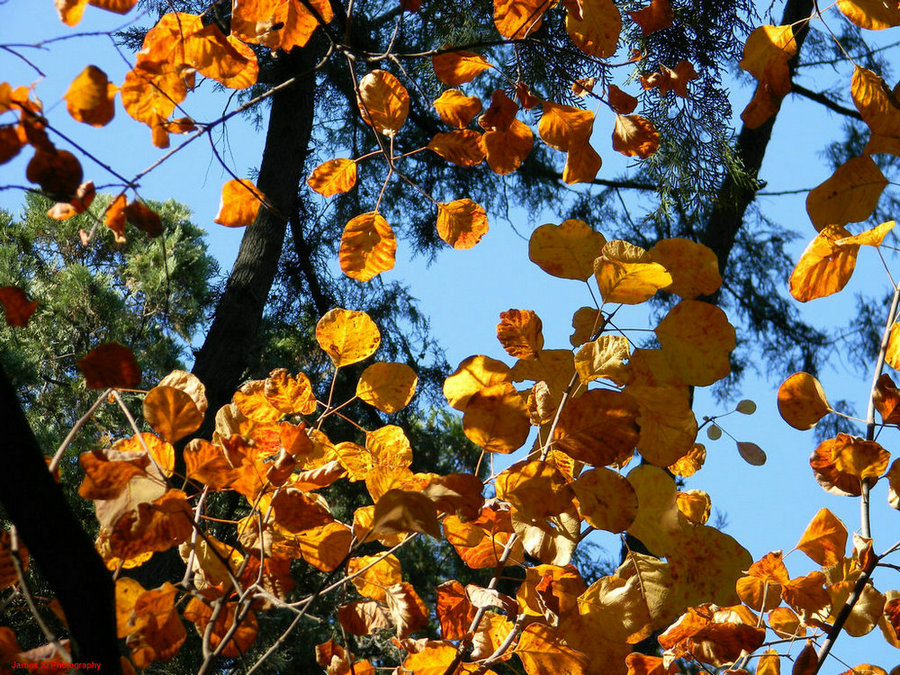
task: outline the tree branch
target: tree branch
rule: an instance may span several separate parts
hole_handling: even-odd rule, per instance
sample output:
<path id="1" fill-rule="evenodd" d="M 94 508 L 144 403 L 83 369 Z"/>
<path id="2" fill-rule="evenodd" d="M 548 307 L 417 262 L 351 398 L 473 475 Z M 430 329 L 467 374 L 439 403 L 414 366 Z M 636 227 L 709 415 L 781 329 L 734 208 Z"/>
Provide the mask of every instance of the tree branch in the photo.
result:
<path id="1" fill-rule="evenodd" d="M 850 109 L 839 104 L 821 93 L 810 90 L 796 83 L 792 83 L 791 93 L 794 93 L 816 102 L 835 112 L 857 120 L 862 120 L 860 113 L 856 110 Z"/>

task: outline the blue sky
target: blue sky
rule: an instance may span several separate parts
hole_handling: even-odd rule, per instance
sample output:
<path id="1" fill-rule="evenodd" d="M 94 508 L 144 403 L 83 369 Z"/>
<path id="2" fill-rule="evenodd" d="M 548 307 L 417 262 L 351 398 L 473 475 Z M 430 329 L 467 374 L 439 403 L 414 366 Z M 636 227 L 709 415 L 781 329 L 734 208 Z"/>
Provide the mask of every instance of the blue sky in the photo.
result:
<path id="1" fill-rule="evenodd" d="M 592 301 L 584 284 L 552 278 L 527 260 L 527 238 L 532 228 L 524 214 L 513 212 L 511 224 L 492 216 L 491 231 L 470 251 L 444 250 L 429 267 L 420 259 L 410 260 L 409 246 L 400 242 L 396 267 L 383 278 L 408 280 L 441 341 L 452 366 L 471 354 L 482 353 L 511 362 L 496 340 L 495 328 L 500 312 L 512 308 L 535 310 L 543 321 L 546 348 L 567 348 L 573 312 Z M 775 405 L 775 388 L 789 373 L 771 373 L 766 363 L 758 363 L 760 375 L 749 373 L 730 403 L 749 397 L 760 406 L 755 416 L 731 415 L 721 425 L 739 440 L 753 441 L 765 449 L 770 460 L 762 468 L 744 464 L 728 436 L 714 442 L 699 438 L 708 448 L 707 466 L 687 484 L 710 493 L 713 507 L 728 516 L 727 530 L 758 558 L 770 550 L 792 548 L 815 513 L 823 506 L 833 510 L 853 532 L 859 525 L 858 501 L 828 495 L 815 484 L 807 459 L 815 446 L 811 432 L 797 432 L 782 422 Z M 92 36 L 55 43 L 46 50 L 15 48 L 48 75 L 45 80 L 20 59 L 0 50 L 0 80 L 16 85 L 36 83 L 36 90 L 53 122 L 127 176 L 152 164 L 163 153 L 151 146 L 149 129 L 131 120 L 118 104 L 114 123 L 98 131 L 70 120 L 60 96 L 83 68 L 90 63 L 101 66 L 115 83 L 121 81 L 128 67 L 103 36 Z M 840 134 L 841 119 L 797 97 L 789 97 L 780 115 L 762 173 L 770 191 L 813 187 L 830 175 L 830 168 L 820 155 L 829 140 Z M 222 183 L 229 178 L 212 157 L 205 139 L 178 153 L 142 182 L 141 196 L 157 200 L 172 198 L 190 205 L 196 223 L 209 231 L 209 242 L 224 271 L 230 269 L 242 232 L 213 224 Z M 31 44 L 48 37 L 88 31 L 105 31 L 122 25 L 126 19 L 88 8 L 83 23 L 74 31 L 59 23 L 51 0 L 8 0 L 0 6 L 0 45 Z M 862 250 L 856 276 L 842 296 L 815 301 L 803 312 L 812 322 L 843 323 L 853 310 L 848 297 L 874 283 L 887 289 L 877 256 L 870 250 Z M 837 361 L 821 378 L 829 397 L 855 400 L 858 414 L 864 415 L 871 373 L 858 373 L 846 359 Z M 802 233 L 795 247 L 796 258 L 814 233 L 800 196 L 760 197 L 764 212 L 786 228 Z M 241 176 L 258 166 L 263 137 L 243 120 L 234 120 L 228 127 L 230 166 Z M 841 638 L 834 652 L 851 665 L 869 661 L 889 669 L 900 662 L 898 651 L 886 646 L 877 632 L 865 639 Z M 873 523 L 878 550 L 899 540 L 898 514 L 886 507 L 885 484 L 874 488 Z M 614 177 L 627 167 L 627 161 L 612 152 L 609 139 L 613 123 L 611 114 L 599 114 L 592 143 L 605 160 L 600 177 Z M 215 118 L 226 100 L 206 89 L 189 95 L 184 107 L 199 119 Z M 28 154 L 0 167 L 0 184 L 23 185 Z M 694 403 L 697 419 L 728 412 L 705 392 L 698 392 Z M 798 551 L 787 559 L 792 574 L 804 574 L 814 566 Z M 19 190 L 0 190 L 0 207 L 15 211 L 22 199 Z M 876 585 L 881 591 L 900 586 L 892 570 L 877 574 Z M 736 87 L 732 103 L 739 113 L 753 91 Z M 100 185 L 108 181 L 99 168 L 84 161 L 86 174 Z M 562 222 L 568 214 L 547 212 L 537 222 Z M 619 548 L 614 537 L 600 541 L 613 556 Z M 849 668 L 830 663 L 822 672 L 837 673 Z M 602 223 L 591 223 L 607 235 L 613 230 Z M 889 451 L 895 433 L 881 437 Z M 634 313 L 635 324 L 644 328 L 643 318 Z"/>

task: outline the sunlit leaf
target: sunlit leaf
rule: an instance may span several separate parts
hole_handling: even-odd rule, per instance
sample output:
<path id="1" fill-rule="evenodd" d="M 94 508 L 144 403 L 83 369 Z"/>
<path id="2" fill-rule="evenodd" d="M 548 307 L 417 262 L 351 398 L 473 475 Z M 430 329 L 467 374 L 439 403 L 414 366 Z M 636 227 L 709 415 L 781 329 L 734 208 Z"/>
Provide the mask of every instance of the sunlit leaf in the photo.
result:
<path id="1" fill-rule="evenodd" d="M 118 87 L 110 83 L 105 73 L 96 66 L 91 65 L 86 67 L 72 83 L 65 95 L 68 113 L 76 120 L 97 127 L 103 127 L 111 121 L 114 115 L 114 100 Z"/>
<path id="2" fill-rule="evenodd" d="M 370 212 L 352 218 L 345 227 L 341 239 L 339 258 L 341 269 L 349 277 L 361 282 L 366 282 L 383 272 L 394 268 L 397 243 L 392 229 L 380 213 Z"/>
<path id="3" fill-rule="evenodd" d="M 388 137 L 394 137 L 404 123 L 409 111 L 409 95 L 407 91 L 395 76 L 383 70 L 373 70 L 364 76 L 359 83 L 359 109 L 364 121 L 380 133 Z"/>
<path id="4" fill-rule="evenodd" d="M 670 364 L 683 383 L 698 386 L 707 386 L 727 376 L 731 372 L 730 355 L 736 344 L 736 332 L 721 309 L 712 304 L 693 300 L 681 300 L 656 327 L 655 333 Z"/>
<path id="5" fill-rule="evenodd" d="M 819 231 L 829 225 L 842 225 L 867 219 L 873 212 L 884 189 L 889 183 L 873 159 L 867 155 L 852 158 L 837 168 L 831 177 L 811 191 L 807 197 L 806 206 L 810 219 Z"/>
<path id="6" fill-rule="evenodd" d="M 147 393 L 143 402 L 143 410 L 144 416 L 150 426 L 166 440 L 173 443 L 196 431 L 202 423 L 204 417 L 189 394 L 177 388 L 169 386 L 157 386 Z"/>
<path id="7" fill-rule="evenodd" d="M 378 328 L 369 316 L 363 312 L 335 308 L 326 313 L 318 322 L 316 328 L 316 339 L 320 346 L 330 357 L 335 366 L 341 367 L 361 361 L 374 354 L 381 342 L 381 335 Z"/>
<path id="8" fill-rule="evenodd" d="M 810 459 L 810 463 L 817 481 L 826 491 L 832 494 L 847 496 L 860 496 L 863 481 L 867 480 L 872 486 L 887 469 L 890 455 L 881 445 L 874 441 L 868 441 L 846 434 L 839 433 L 836 437 L 822 442 L 813 453 Z"/>
<path id="9" fill-rule="evenodd" d="M 607 468 L 597 468 L 582 473 L 572 485 L 578 504 L 579 511 L 583 519 L 595 528 L 617 533 L 627 530 L 634 521 L 638 510 L 638 500 L 636 492 L 629 481 L 619 474 Z"/>
<path id="10" fill-rule="evenodd" d="M 566 15 L 566 29 L 572 41 L 581 51 L 590 56 L 601 58 L 608 58 L 615 54 L 622 25 L 620 12 L 612 0 L 585 0 L 578 3 L 580 10 L 580 16 L 569 9 Z"/>
<path id="11" fill-rule="evenodd" d="M 561 278 L 585 281 L 593 274 L 593 260 L 599 256 L 606 241 L 605 237 L 581 220 L 569 219 L 558 225 L 547 223 L 535 229 L 529 240 L 529 259 L 550 275 Z"/>
<path id="12" fill-rule="evenodd" d="M 485 151 L 481 143 L 481 134 L 475 130 L 467 129 L 460 129 L 454 131 L 435 134 L 427 147 L 443 158 L 459 166 L 476 166 L 485 160 Z"/>
<path id="13" fill-rule="evenodd" d="M 543 15 L 553 4 L 551 0 L 494 0 L 494 21 L 498 31 L 503 37 L 513 39 L 521 39 L 534 32 L 541 26 Z"/>
<path id="14" fill-rule="evenodd" d="M 343 158 L 337 158 L 325 162 L 317 167 L 307 180 L 309 187 L 323 196 L 328 197 L 347 192 L 355 186 L 357 177 L 357 165 L 355 161 Z"/>
<path id="15" fill-rule="evenodd" d="M 466 404 L 463 419 L 463 429 L 467 438 L 480 447 L 489 452 L 508 454 L 515 451 L 526 442 L 531 426 L 525 398 L 508 382 L 503 382 L 477 390 L 472 394 Z"/>
<path id="16" fill-rule="evenodd" d="M 804 372 L 793 373 L 778 389 L 778 409 L 783 419 L 792 426 L 800 430 L 810 429 L 823 417 L 832 411 L 824 391 L 816 377 Z"/>
<path id="17" fill-rule="evenodd" d="M 604 245 L 601 254 L 594 262 L 594 273 L 603 301 L 611 303 L 638 304 L 646 301 L 660 289 L 670 285 L 673 281 L 671 276 L 663 266 L 653 260 L 648 252 L 641 248 L 620 240 L 611 240 Z"/>
<path id="18" fill-rule="evenodd" d="M 385 413 L 393 413 L 405 407 L 411 400 L 415 392 L 418 378 L 414 370 L 404 363 L 375 363 L 366 368 L 361 375 L 357 384 L 356 393 L 359 398 Z"/>
<path id="19" fill-rule="evenodd" d="M 438 204 L 437 230 L 440 237 L 455 249 L 468 249 L 474 247 L 488 231 L 488 223 L 486 213 L 482 206 L 469 199 L 465 198 Z"/>
<path id="20" fill-rule="evenodd" d="M 641 159 L 646 159 L 655 154 L 659 147 L 659 134 L 651 121 L 639 115 L 616 115 L 615 125 L 612 137 L 613 149 L 628 157 L 637 157 Z"/>
<path id="21" fill-rule="evenodd" d="M 658 241 L 648 252 L 652 258 L 664 266 L 673 278 L 672 284 L 662 289 L 685 299 L 694 299 L 700 296 L 712 295 L 722 285 L 722 278 L 719 271 L 718 260 L 714 252 L 705 246 L 684 238 L 671 238 Z"/>
<path id="22" fill-rule="evenodd" d="M 445 380 L 443 387 L 443 393 L 449 405 L 457 410 L 464 411 L 467 404 L 473 394 L 478 391 L 487 387 L 505 382 L 511 382 L 510 368 L 502 362 L 483 355 L 475 355 L 467 358 L 460 364 L 454 373 Z"/>
<path id="23" fill-rule="evenodd" d="M 873 30 L 881 30 L 900 25 L 900 8 L 893 3 L 879 0 L 837 0 L 837 5 L 841 12 L 853 23 L 862 28 Z"/>
<path id="24" fill-rule="evenodd" d="M 445 84 L 452 88 L 471 81 L 481 72 L 492 66 L 481 56 L 472 52 L 460 50 L 454 50 L 432 56 L 432 64 L 436 77 Z"/>
<path id="25" fill-rule="evenodd" d="M 575 459 L 597 467 L 609 465 L 631 456 L 639 438 L 636 422 L 638 407 L 631 397 L 616 391 L 598 390 L 588 390 L 584 395 L 567 402 L 560 417 L 552 438 L 556 448 Z"/>
<path id="26" fill-rule="evenodd" d="M 847 535 L 846 526 L 828 509 L 824 508 L 819 510 L 807 527 L 797 544 L 796 548 L 804 552 L 819 565 L 825 566 L 838 564 L 843 558 L 846 549 Z"/>
<path id="27" fill-rule="evenodd" d="M 251 181 L 243 179 L 232 179 L 223 185 L 219 210 L 213 222 L 229 227 L 240 227 L 252 224 L 255 220 L 261 204 L 265 203 L 265 197 Z"/>

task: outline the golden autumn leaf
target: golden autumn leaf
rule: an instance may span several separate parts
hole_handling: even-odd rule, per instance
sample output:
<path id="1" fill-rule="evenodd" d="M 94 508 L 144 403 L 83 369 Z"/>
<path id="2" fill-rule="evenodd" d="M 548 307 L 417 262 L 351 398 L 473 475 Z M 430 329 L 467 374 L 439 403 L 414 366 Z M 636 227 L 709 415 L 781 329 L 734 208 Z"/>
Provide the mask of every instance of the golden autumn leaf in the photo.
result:
<path id="1" fill-rule="evenodd" d="M 531 426 L 525 397 L 513 387 L 512 383 L 504 381 L 478 390 L 472 394 L 466 404 L 463 419 L 463 429 L 467 438 L 480 447 L 489 452 L 508 454 L 515 451 L 526 442 Z"/>
<path id="2" fill-rule="evenodd" d="M 326 313 L 318 322 L 316 328 L 316 339 L 321 348 L 329 355 L 335 366 L 341 367 L 362 361 L 374 354 L 381 342 L 381 335 L 379 329 L 368 315 L 363 312 L 335 308 Z"/>
<path id="3" fill-rule="evenodd" d="M 78 494 L 85 499 L 96 500 L 106 500 L 115 499 L 135 476 L 147 476 L 146 470 L 150 463 L 150 459 L 147 453 L 131 453 L 125 454 L 107 449 L 83 453 L 78 457 L 85 476 L 78 490 Z"/>
<path id="4" fill-rule="evenodd" d="M 881 194 L 888 183 L 880 169 L 870 155 L 863 155 L 849 160 L 836 169 L 832 176 L 809 193 L 806 203 L 807 212 L 816 229 L 820 231 L 827 226 L 844 224 L 863 221 L 873 213 Z"/>
<path id="5" fill-rule="evenodd" d="M 824 566 L 836 565 L 843 559 L 848 535 L 846 527 L 830 510 L 824 508 L 819 510 L 807 527 L 797 544 L 796 548 L 802 551 L 818 564 Z"/>
<path id="6" fill-rule="evenodd" d="M 569 219 L 558 225 L 548 223 L 540 226 L 533 232 L 529 240 L 529 259 L 550 275 L 561 278 L 585 281 L 593 274 L 593 260 L 599 256 L 607 239 L 600 233 L 595 231 L 583 221 L 575 219 Z"/>
<path id="7" fill-rule="evenodd" d="M 117 342 L 111 342 L 100 345 L 92 350 L 84 357 L 77 361 L 77 365 L 84 375 L 88 389 L 121 388 L 135 388 L 139 385 L 142 378 L 139 365 L 131 349 Z"/>
<path id="8" fill-rule="evenodd" d="M 615 54 L 622 25 L 620 12 L 612 0 L 584 0 L 578 3 L 581 12 L 573 12 L 569 7 L 566 16 L 566 29 L 572 41 L 581 51 L 590 56 L 601 58 L 608 58 Z"/>
<path id="9" fill-rule="evenodd" d="M 656 327 L 655 333 L 672 368 L 684 384 L 699 386 L 707 386 L 727 376 L 730 372 L 730 355 L 736 344 L 736 332 L 721 309 L 712 304 L 694 300 L 681 300 Z"/>
<path id="10" fill-rule="evenodd" d="M 891 327 L 885 358 L 886 363 L 896 370 L 900 369 L 900 322 L 895 322 Z"/>
<path id="11" fill-rule="evenodd" d="M 637 494 L 630 482 L 618 473 L 603 467 L 585 471 L 571 484 L 578 501 L 579 512 L 584 520 L 595 528 L 617 533 L 622 532 L 629 528 L 636 518 L 639 505 Z"/>
<path id="12" fill-rule="evenodd" d="M 568 401 L 561 414 L 552 438 L 555 448 L 575 459 L 597 467 L 604 466 L 619 462 L 630 457 L 639 439 L 636 423 L 638 408 L 631 397 L 617 391 L 596 389 L 588 391 L 580 397 Z"/>
<path id="13" fill-rule="evenodd" d="M 900 391 L 889 375 L 885 373 L 878 378 L 873 394 L 873 401 L 875 406 L 881 417 L 884 424 L 896 424 L 900 423 Z M 894 343 L 898 346 L 900 346 L 899 338 L 895 338 Z M 891 342 L 889 339 L 889 351 Z"/>
<path id="14" fill-rule="evenodd" d="M 66 220 L 76 215 L 84 212 L 93 202 L 96 196 L 96 189 L 93 181 L 87 181 L 79 186 L 73 198 L 66 202 L 59 202 L 53 205 L 47 212 L 48 217 L 58 220 Z"/>
<path id="15" fill-rule="evenodd" d="M 624 361 L 630 357 L 630 343 L 626 337 L 619 335 L 602 335 L 595 340 L 586 343 L 577 352 L 574 360 L 575 368 L 581 380 L 585 384 L 597 378 L 607 378 L 618 384 L 624 384 L 627 379 L 627 366 Z"/>
<path id="16" fill-rule="evenodd" d="M 159 236 L 164 231 L 160 215 L 144 203 L 140 201 L 131 201 L 125 208 L 125 214 L 127 221 L 139 229 L 147 233 L 151 238 Z"/>
<path id="17" fill-rule="evenodd" d="M 497 477 L 496 484 L 497 498 L 508 502 L 513 508 L 515 515 L 526 520 L 535 521 L 552 518 L 571 508 L 574 493 L 563 475 L 549 463 L 536 460 L 517 462 L 505 470 Z"/>
<path id="18" fill-rule="evenodd" d="M 612 136 L 613 149 L 627 157 L 635 157 L 646 159 L 655 154 L 659 146 L 659 134 L 651 121 L 639 115 L 623 115 L 617 114 L 614 129 Z"/>
<path id="19" fill-rule="evenodd" d="M 640 304 L 654 295 L 658 290 L 672 284 L 672 278 L 668 271 L 661 265 L 653 260 L 648 252 L 637 246 L 621 240 L 611 240 L 604 245 L 601 254 L 594 262 L 594 275 L 604 302 L 631 304 Z"/>
<path id="20" fill-rule="evenodd" d="M 511 309 L 500 314 L 501 321 L 497 326 L 497 337 L 506 352 L 512 356 L 521 359 L 535 358 L 543 348 L 544 340 L 542 333 L 542 322 L 534 311 Z"/>
<path id="21" fill-rule="evenodd" d="M 394 534 L 404 532 L 418 532 L 430 535 L 436 539 L 441 538 L 436 509 L 433 502 L 426 495 L 416 492 L 393 489 L 382 495 L 375 505 L 372 526 L 372 531 L 374 535 Z"/>
<path id="22" fill-rule="evenodd" d="M 753 613 L 742 607 L 727 607 L 721 608 L 709 602 L 696 607 L 691 607 L 659 637 L 660 645 L 667 650 L 671 650 L 675 653 L 690 655 L 698 661 L 718 667 L 733 663 L 742 653 L 753 652 L 761 646 L 765 640 L 765 628 L 757 627 Z"/>
<path id="23" fill-rule="evenodd" d="M 590 144 L 585 143 L 572 146 L 567 155 L 562 177 L 564 182 L 568 184 L 593 181 L 602 164 L 602 159 Z"/>
<path id="24" fill-rule="evenodd" d="M 832 411 L 821 385 L 815 377 L 805 372 L 799 372 L 793 374 L 780 385 L 778 392 L 778 406 L 780 414 L 785 421 L 796 429 L 803 430 L 810 429 L 823 417 Z"/>
<path id="25" fill-rule="evenodd" d="M 862 483 L 865 479 L 873 486 L 882 474 L 887 470 L 890 454 L 875 441 L 868 441 L 847 434 L 839 433 L 836 437 L 822 442 L 811 455 L 810 463 L 817 481 L 828 493 L 844 496 L 857 496 L 861 494 Z"/>
<path id="26" fill-rule="evenodd" d="M 38 301 L 28 301 L 26 294 L 22 289 L 14 286 L 4 286 L 0 288 L 0 304 L 2 304 L 4 309 L 5 321 L 7 326 L 24 327 L 28 325 L 31 317 L 39 304 Z"/>
<path id="27" fill-rule="evenodd" d="M 637 11 L 629 12 L 630 17 L 641 27 L 641 31 L 643 35 L 647 35 L 651 33 L 669 28 L 673 25 L 674 14 L 668 0 L 651 0 L 650 5 Z"/>
<path id="28" fill-rule="evenodd" d="M 509 506 L 495 500 L 485 505 L 477 519 L 470 521 L 463 521 L 455 515 L 449 515 L 443 519 L 442 525 L 445 538 L 456 550 L 466 565 L 473 569 L 493 568 L 497 565 L 513 532 Z M 524 552 L 520 540 L 512 543 L 512 551 L 509 557 L 511 563 L 524 560 Z"/>
<path id="29" fill-rule="evenodd" d="M 443 393 L 449 405 L 457 410 L 464 411 L 467 404 L 473 394 L 480 390 L 493 385 L 511 381 L 510 368 L 505 363 L 483 355 L 473 355 L 462 361 L 454 373 L 445 380 L 443 387 Z"/>
<path id="30" fill-rule="evenodd" d="M 205 387 L 201 381 L 193 374 L 182 370 L 174 370 L 159 381 L 159 386 L 168 386 L 176 388 L 183 391 L 189 395 L 201 414 L 205 414 L 208 404 L 205 391 Z"/>
<path id="31" fill-rule="evenodd" d="M 871 632 L 882 618 L 886 600 L 884 595 L 879 592 L 870 584 L 865 584 L 858 598 L 845 622 L 843 628 L 849 636 L 860 637 Z M 845 605 L 855 587 L 856 579 L 846 579 L 827 586 L 831 599 L 832 615 L 830 619 L 834 620 Z M 861 675 L 867 671 L 860 671 Z"/>
<path id="32" fill-rule="evenodd" d="M 900 136 L 900 105 L 893 93 L 880 76 L 867 69 L 857 66 L 854 70 L 851 86 L 851 93 L 855 106 L 873 134 L 890 138 Z M 900 19 L 900 8 L 896 9 L 899 21 Z"/>
<path id="33" fill-rule="evenodd" d="M 155 387 L 148 392 L 143 401 L 143 413 L 146 420 L 154 430 L 168 442 L 173 443 L 196 431 L 202 423 L 204 417 L 189 394 L 177 388 L 164 385 Z"/>
<path id="34" fill-rule="evenodd" d="M 544 14 L 553 4 L 552 0 L 494 0 L 494 22 L 498 31 L 504 38 L 513 39 L 521 39 L 540 28 Z"/>
<path id="35" fill-rule="evenodd" d="M 96 66 L 89 65 L 73 81 L 65 95 L 68 113 L 76 120 L 97 127 L 103 127 L 111 121 L 114 115 L 114 100 L 118 88 L 109 82 L 106 74 Z"/>
<path id="36" fill-rule="evenodd" d="M 412 633 L 426 627 L 429 621 L 429 610 L 409 582 L 401 582 L 390 586 L 387 590 L 385 601 L 392 620 L 397 629 L 397 639 L 405 639 Z"/>
<path id="37" fill-rule="evenodd" d="M 449 125 L 461 129 L 467 126 L 482 109 L 482 103 L 478 97 L 466 96 L 458 89 L 450 89 L 443 92 L 439 98 L 434 101 L 434 106 L 442 120 Z"/>
<path id="38" fill-rule="evenodd" d="M 234 89 L 243 89 L 255 84 L 258 74 L 258 65 L 255 53 L 235 38 L 225 36 L 215 23 L 211 23 L 185 37 L 181 57 L 185 65 L 192 67 L 204 76 L 215 80 L 227 87 Z"/>
<path id="39" fill-rule="evenodd" d="M 347 576 L 355 575 L 351 581 L 359 593 L 365 597 L 380 601 L 384 601 L 386 597 L 386 589 L 390 586 L 402 582 L 402 571 L 400 561 L 392 554 L 377 554 L 369 556 L 356 557 L 349 559 L 347 567 Z"/>
<path id="40" fill-rule="evenodd" d="M 860 27 L 871 30 L 881 30 L 900 25 L 900 8 L 895 3 L 876 0 L 837 0 L 837 5 L 840 10 L 851 22 Z"/>
<path id="41" fill-rule="evenodd" d="M 385 219 L 378 212 L 370 212 L 352 218 L 345 227 L 341 239 L 339 258 L 341 269 L 349 277 L 361 282 L 366 282 L 383 272 L 394 269 L 397 242 L 392 229 Z"/>
<path id="42" fill-rule="evenodd" d="M 378 631 L 391 628 L 392 626 L 387 609 L 381 604 L 374 601 L 355 601 L 338 607 L 337 617 L 341 625 L 349 634 L 362 636 L 373 635 Z M 354 667 L 358 673 L 358 663 Z"/>
<path id="43" fill-rule="evenodd" d="M 578 570 L 572 565 L 561 566 L 546 564 L 542 564 L 526 568 L 524 582 L 519 586 L 516 596 L 519 611 L 530 616 L 544 617 L 548 623 L 555 625 L 567 619 L 578 615 L 578 597 L 587 590 L 587 585 Z"/>
<path id="44" fill-rule="evenodd" d="M 570 338 L 570 343 L 574 347 L 579 347 L 591 339 L 605 324 L 605 319 L 602 313 L 597 309 L 593 307 L 581 307 L 573 314 L 572 325 L 574 331 Z"/>
<path id="45" fill-rule="evenodd" d="M 297 542 L 304 560 L 317 569 L 328 572 L 335 570 L 346 558 L 349 554 L 351 549 L 352 535 L 350 528 L 342 523 L 335 521 L 322 526 L 301 532 L 297 537 Z"/>
<path id="46" fill-rule="evenodd" d="M 607 93 L 608 102 L 613 111 L 620 115 L 628 115 L 634 111 L 638 102 L 637 98 L 626 93 L 614 84 L 609 84 Z"/>
<path id="47" fill-rule="evenodd" d="M 674 549 L 676 533 L 684 527 L 686 522 L 677 507 L 676 499 L 677 491 L 674 479 L 661 468 L 647 464 L 634 467 L 626 477 L 637 495 L 638 507 L 637 516 L 628 529 L 629 533 L 641 541 L 653 555 L 666 556 Z"/>
<path id="48" fill-rule="evenodd" d="M 480 138 L 480 142 L 490 169 L 500 175 L 506 175 L 518 169 L 531 150 L 533 143 L 533 134 L 529 126 L 514 118 L 509 127 L 503 130 L 493 129 L 486 131 Z"/>
<path id="49" fill-rule="evenodd" d="M 492 67 L 485 59 L 476 53 L 460 50 L 453 50 L 432 56 L 432 64 L 436 77 L 445 84 L 452 88 L 471 81 L 481 72 Z"/>
<path id="50" fill-rule="evenodd" d="M 257 215 L 261 204 L 265 203 L 266 199 L 262 192 L 250 181 L 246 179 L 232 179 L 223 185 L 219 210 L 213 222 L 229 227 L 243 227 L 253 223 Z"/>
<path id="51" fill-rule="evenodd" d="M 193 531 L 192 523 L 193 515 L 191 507 L 187 501 L 185 493 L 172 489 L 152 502 L 138 503 L 136 509 L 126 512 L 116 520 L 112 527 L 109 537 L 110 550 L 113 556 L 124 559 L 131 558 L 143 553 L 150 552 L 165 551 L 187 540 Z"/>
<path id="52" fill-rule="evenodd" d="M 438 204 L 437 230 L 440 237 L 455 249 L 468 249 L 474 247 L 488 231 L 488 222 L 484 208 L 470 199 L 465 198 Z"/>
<path id="53" fill-rule="evenodd" d="M 325 162 L 317 167 L 308 178 L 307 182 L 310 188 L 322 196 L 327 197 L 347 192 L 355 186 L 357 178 L 357 163 L 353 160 L 342 158 L 336 158 Z"/>
<path id="54" fill-rule="evenodd" d="M 687 520 L 696 525 L 704 525 L 709 518 L 711 506 L 711 499 L 707 492 L 700 490 L 689 490 L 685 491 L 678 491 L 676 495 L 676 504 L 680 512 L 684 515 Z"/>
<path id="55" fill-rule="evenodd" d="M 739 67 L 748 72 L 761 83 L 765 83 L 777 96 L 784 97 L 790 90 L 790 77 L 788 69 L 788 61 L 796 54 L 797 46 L 791 25 L 782 26 L 764 25 L 754 30 L 747 39 Z"/>
<path id="56" fill-rule="evenodd" d="M 567 646 L 563 643 L 560 636 L 551 627 L 541 624 L 531 624 L 524 630 L 514 651 L 520 658 L 527 675 L 583 675 L 588 672 L 589 665 L 587 657 L 582 653 Z"/>
<path id="57" fill-rule="evenodd" d="M 706 456 L 706 450 L 704 445 L 695 442 L 690 450 L 673 464 L 667 467 L 670 472 L 676 475 L 684 477 L 689 477 L 695 474 L 702 467 L 705 462 Z"/>
<path id="58" fill-rule="evenodd" d="M 543 113 L 538 125 L 539 135 L 546 144 L 559 151 L 568 152 L 573 145 L 589 142 L 594 120 L 594 114 L 590 111 L 546 101 L 543 104 Z"/>
<path id="59" fill-rule="evenodd" d="M 475 130 L 467 129 L 459 129 L 454 131 L 435 134 L 427 146 L 431 150 L 448 161 L 460 166 L 474 166 L 480 164 L 485 158 L 485 151 L 481 143 L 481 134 Z"/>
<path id="60" fill-rule="evenodd" d="M 224 657 L 236 658 L 248 651 L 255 640 L 258 632 L 258 625 L 254 612 L 251 611 L 245 615 L 234 631 L 231 630 L 237 617 L 238 609 L 236 602 L 225 602 L 223 610 L 213 619 L 214 607 L 195 595 L 188 603 L 184 610 L 184 618 L 194 624 L 201 635 L 205 634 L 210 623 L 213 623 L 210 632 L 210 647 L 217 648 L 221 642 L 227 638 L 227 642 L 220 652 Z"/>
<path id="61" fill-rule="evenodd" d="M 406 364 L 398 363 L 375 363 L 366 368 L 361 375 L 356 388 L 356 396 L 385 413 L 393 413 L 405 407 L 411 400 L 415 392 L 418 380 L 415 371 Z"/>
<path id="62" fill-rule="evenodd" d="M 685 238 L 669 238 L 658 241 L 648 252 L 651 258 L 663 265 L 672 277 L 673 283 L 661 289 L 685 299 L 694 299 L 700 296 L 712 295 L 722 285 L 722 279 L 719 271 L 718 260 L 714 252 L 708 247 Z"/>
<path id="63" fill-rule="evenodd" d="M 384 70 L 373 70 L 364 76 L 360 81 L 358 86 L 359 96 L 359 107 L 363 120 L 381 134 L 388 137 L 393 138 L 405 122 L 409 109 L 409 95 L 407 91 L 395 76 Z"/>

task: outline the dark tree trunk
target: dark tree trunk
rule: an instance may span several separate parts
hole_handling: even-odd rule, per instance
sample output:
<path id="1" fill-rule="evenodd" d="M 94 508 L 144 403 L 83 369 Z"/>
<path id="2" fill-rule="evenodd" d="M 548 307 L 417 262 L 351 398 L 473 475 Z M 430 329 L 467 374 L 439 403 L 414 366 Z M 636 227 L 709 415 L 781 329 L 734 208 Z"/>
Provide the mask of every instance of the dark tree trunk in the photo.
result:
<path id="1" fill-rule="evenodd" d="M 257 185 L 275 209 L 261 208 L 254 223 L 246 229 L 237 258 L 215 312 L 213 321 L 202 347 L 197 353 L 193 371 L 206 386 L 210 412 L 200 435 L 209 437 L 216 410 L 229 402 L 248 364 L 248 357 L 255 345 L 259 326 L 277 268 L 284 241 L 288 217 L 295 211 L 313 126 L 315 99 L 315 71 L 319 40 L 315 38 L 305 47 L 276 57 L 276 85 L 297 78 L 293 85 L 273 96 L 263 155 Z"/>
<path id="2" fill-rule="evenodd" d="M 712 249 L 717 255 L 720 271 L 724 272 L 738 232 L 743 223 L 746 210 L 754 199 L 758 188 L 756 180 L 764 158 L 776 118 L 777 113 L 755 130 L 743 125 L 738 137 L 736 152 L 745 173 L 751 180 L 741 182 L 733 172 L 728 174 L 719 189 L 717 201 L 699 241 Z M 781 25 L 794 24 L 810 17 L 814 8 L 814 0 L 788 0 L 784 10 Z M 789 75 L 793 76 L 808 29 L 808 23 L 804 23 L 795 33 L 797 53 L 789 63 Z"/>
<path id="3" fill-rule="evenodd" d="M 111 574 L 105 567 L 92 542 L 71 510 L 62 491 L 53 479 L 6 373 L 0 367 L 0 421 L 4 430 L 2 447 L 3 465 L 0 471 L 0 502 L 45 578 L 55 592 L 66 616 L 71 636 L 73 660 L 77 662 L 93 662 L 102 664 L 100 673 L 121 673 L 117 637 L 114 587 Z"/>

